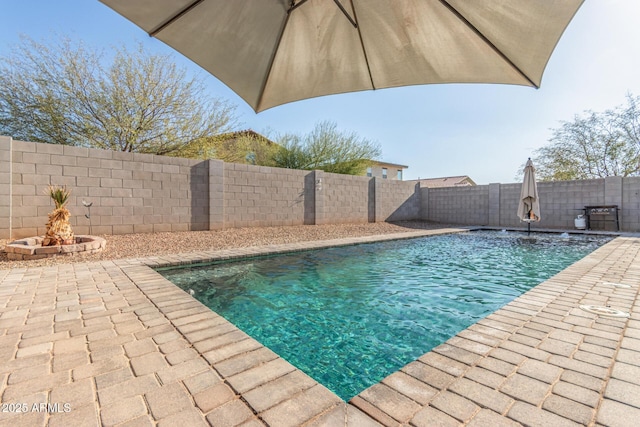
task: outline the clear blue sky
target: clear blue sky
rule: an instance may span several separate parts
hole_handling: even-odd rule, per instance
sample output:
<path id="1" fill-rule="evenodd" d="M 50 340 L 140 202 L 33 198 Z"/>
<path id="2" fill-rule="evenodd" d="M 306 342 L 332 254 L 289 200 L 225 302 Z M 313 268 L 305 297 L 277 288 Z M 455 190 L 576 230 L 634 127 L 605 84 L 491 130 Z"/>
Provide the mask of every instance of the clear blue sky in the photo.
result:
<path id="1" fill-rule="evenodd" d="M 534 150 L 548 143 L 552 128 L 557 128 L 562 120 L 568 121 L 585 110 L 603 111 L 624 103 L 627 92 L 640 96 L 640 24 L 640 0 L 586 0 L 558 44 L 546 68 L 540 89 L 515 86 L 457 84 L 417 86 L 329 96 L 292 103 L 257 114 L 240 98 L 214 77 L 202 72 L 213 94 L 236 104 L 241 126 L 265 133 L 309 133 L 318 121 L 335 121 L 340 129 L 379 142 L 383 151 L 382 160 L 409 166 L 404 179 L 468 175 L 479 184 L 516 182 L 515 175 Z M 2 21 L 0 28 L 0 56 L 5 56 L 22 34 L 43 42 L 55 32 L 100 48 L 142 42 L 151 52 L 174 52 L 171 48 L 148 36 L 142 30 L 96 0 L 0 0 Z M 196 73 L 201 72 L 197 66 L 176 52 L 175 61 Z"/>

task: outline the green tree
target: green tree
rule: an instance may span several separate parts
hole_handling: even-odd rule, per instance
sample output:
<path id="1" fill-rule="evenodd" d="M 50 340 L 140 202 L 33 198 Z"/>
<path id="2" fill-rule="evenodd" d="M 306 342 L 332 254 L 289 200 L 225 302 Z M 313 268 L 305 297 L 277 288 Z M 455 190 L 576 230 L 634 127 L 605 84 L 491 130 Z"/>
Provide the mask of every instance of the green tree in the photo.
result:
<path id="1" fill-rule="evenodd" d="M 199 139 L 227 131 L 235 124 L 234 107 L 227 102 L 207 95 L 203 81 L 195 77 L 189 78 L 184 68 L 178 68 L 169 55 L 149 54 L 139 45 L 134 51 L 123 47 L 117 48 L 109 55 L 63 37 L 47 46 L 24 36 L 8 57 L 0 59 L 0 133 L 22 140 L 164 155 L 171 153 Z"/>
<path id="2" fill-rule="evenodd" d="M 640 98 L 627 95 L 627 104 L 602 112 L 585 111 L 582 116 L 576 115 L 572 122 L 562 122 L 560 128 L 554 129 L 550 144 L 536 150 L 533 160 L 536 167 L 536 175 L 542 180 L 568 180 L 601 178 L 609 176 L 634 176 L 640 174 L 640 109 L 638 105 Z"/>
<path id="3" fill-rule="evenodd" d="M 352 133 L 348 133 L 338 130 L 335 123 L 325 121 L 317 124 L 311 133 L 304 136 L 289 134 L 279 137 L 277 141 L 281 148 L 276 152 L 273 158 L 274 165 L 278 167 L 308 170 L 323 170 L 327 172 L 356 175 L 363 174 L 367 167 L 371 165 L 373 160 L 380 156 L 381 150 L 378 144 Z"/>

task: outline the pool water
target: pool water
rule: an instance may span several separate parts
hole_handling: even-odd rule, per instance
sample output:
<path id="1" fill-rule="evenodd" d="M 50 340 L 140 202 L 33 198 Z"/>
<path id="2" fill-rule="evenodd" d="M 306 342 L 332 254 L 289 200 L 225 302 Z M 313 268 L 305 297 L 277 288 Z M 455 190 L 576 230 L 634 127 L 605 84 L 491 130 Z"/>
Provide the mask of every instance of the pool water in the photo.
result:
<path id="1" fill-rule="evenodd" d="M 161 274 L 183 289 L 193 291 L 194 297 L 347 401 L 362 391 L 430 350 L 586 255 L 610 239 L 606 237 L 545 235 L 479 231 L 456 234 L 325 249 L 196 267 L 162 270 Z"/>

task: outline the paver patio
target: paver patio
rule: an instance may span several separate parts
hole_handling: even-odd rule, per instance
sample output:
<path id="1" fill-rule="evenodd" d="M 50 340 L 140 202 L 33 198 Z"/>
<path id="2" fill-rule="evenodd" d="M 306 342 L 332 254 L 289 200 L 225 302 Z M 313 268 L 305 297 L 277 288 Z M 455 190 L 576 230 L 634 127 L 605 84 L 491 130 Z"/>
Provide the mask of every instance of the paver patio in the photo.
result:
<path id="1" fill-rule="evenodd" d="M 583 425 L 636 426 L 640 416 L 640 238 L 619 237 L 365 391 L 347 403 L 160 276 L 150 267 L 322 247 L 337 243 L 329 241 L 94 263 L 63 264 L 52 267 L 0 270 L 0 426 L 200 426 L 295 426 L 454 425 L 483 426 L 562 426 Z M 632 314 L 629 319 L 606 318 L 580 310 L 579 304 L 607 305 Z M 455 230 L 434 230 L 342 240 L 342 244 L 433 234 Z M 612 283 L 627 283 L 631 288 L 614 287 Z"/>

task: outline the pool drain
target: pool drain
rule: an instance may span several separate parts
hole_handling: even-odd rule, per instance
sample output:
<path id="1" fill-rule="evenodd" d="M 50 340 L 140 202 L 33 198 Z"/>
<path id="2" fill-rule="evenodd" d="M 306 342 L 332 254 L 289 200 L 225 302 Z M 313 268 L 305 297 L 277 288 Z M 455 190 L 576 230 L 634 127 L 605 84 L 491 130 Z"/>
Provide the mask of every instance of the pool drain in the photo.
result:
<path id="1" fill-rule="evenodd" d="M 630 314 L 610 307 L 590 305 L 579 305 L 580 309 L 590 313 L 595 314 L 606 317 L 621 318 L 626 318 L 630 317 Z"/>
<path id="2" fill-rule="evenodd" d="M 611 286 L 618 288 L 632 288 L 632 286 L 627 284 L 620 283 L 606 282 L 601 283 L 604 285 Z"/>

